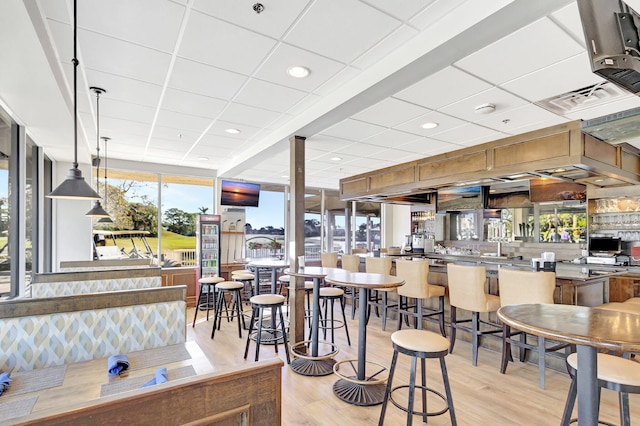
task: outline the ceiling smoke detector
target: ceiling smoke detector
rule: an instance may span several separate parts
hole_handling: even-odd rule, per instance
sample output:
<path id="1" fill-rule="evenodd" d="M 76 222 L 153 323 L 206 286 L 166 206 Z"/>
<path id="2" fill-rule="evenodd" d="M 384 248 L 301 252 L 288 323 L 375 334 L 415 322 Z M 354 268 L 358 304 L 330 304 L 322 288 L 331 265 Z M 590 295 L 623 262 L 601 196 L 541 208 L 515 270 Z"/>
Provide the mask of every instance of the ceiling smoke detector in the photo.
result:
<path id="1" fill-rule="evenodd" d="M 264 5 L 261 3 L 254 3 L 252 7 L 254 11 L 258 14 L 259 14 L 264 11 Z"/>
<path id="2" fill-rule="evenodd" d="M 474 108 L 475 113 L 480 114 L 489 114 L 494 112 L 496 108 L 495 104 L 487 103 L 478 106 Z"/>

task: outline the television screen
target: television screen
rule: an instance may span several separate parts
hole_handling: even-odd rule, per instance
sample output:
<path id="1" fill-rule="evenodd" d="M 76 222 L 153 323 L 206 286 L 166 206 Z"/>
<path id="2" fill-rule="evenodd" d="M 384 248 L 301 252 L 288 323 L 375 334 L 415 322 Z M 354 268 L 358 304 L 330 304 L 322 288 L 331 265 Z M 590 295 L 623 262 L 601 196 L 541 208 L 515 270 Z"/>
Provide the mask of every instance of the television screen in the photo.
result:
<path id="1" fill-rule="evenodd" d="M 468 186 L 466 187 L 460 187 L 438 190 L 437 195 L 437 211 L 479 209 L 483 208 L 482 186 Z"/>
<path id="2" fill-rule="evenodd" d="M 224 206 L 258 207 L 259 202 L 260 188 L 260 184 L 222 180 L 221 185 L 221 193 L 220 204 Z"/>
<path id="3" fill-rule="evenodd" d="M 598 253 L 603 254 L 616 254 L 620 253 L 621 249 L 621 238 L 599 237 L 591 237 L 589 241 L 589 249 L 592 254 Z"/>

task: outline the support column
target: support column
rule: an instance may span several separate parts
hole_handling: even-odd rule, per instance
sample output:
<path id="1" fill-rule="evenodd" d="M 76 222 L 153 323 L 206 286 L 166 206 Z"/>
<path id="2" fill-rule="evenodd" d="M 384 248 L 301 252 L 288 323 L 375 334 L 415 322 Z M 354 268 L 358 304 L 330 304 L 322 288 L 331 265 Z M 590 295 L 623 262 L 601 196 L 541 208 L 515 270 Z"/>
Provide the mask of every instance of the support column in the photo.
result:
<path id="1" fill-rule="evenodd" d="M 291 269 L 299 270 L 298 257 L 305 255 L 304 246 L 305 242 L 304 229 L 305 202 L 304 198 L 305 192 L 305 147 L 304 143 L 306 138 L 294 135 L 290 140 L 290 184 L 289 235 L 289 264 Z M 289 298 L 290 320 L 290 340 L 292 345 L 304 340 L 304 302 L 305 298 L 304 283 L 304 277 L 291 277 L 290 287 L 296 289 L 290 292 Z"/>

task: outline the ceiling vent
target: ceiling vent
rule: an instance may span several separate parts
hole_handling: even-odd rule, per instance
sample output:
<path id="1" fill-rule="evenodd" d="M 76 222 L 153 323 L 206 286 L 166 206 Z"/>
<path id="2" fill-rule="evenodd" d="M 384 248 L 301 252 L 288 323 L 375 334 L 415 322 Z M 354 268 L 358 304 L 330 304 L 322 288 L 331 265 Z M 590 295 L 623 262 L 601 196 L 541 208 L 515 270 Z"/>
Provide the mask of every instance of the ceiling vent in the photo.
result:
<path id="1" fill-rule="evenodd" d="M 579 111 L 601 104 L 608 103 L 612 101 L 629 95 L 628 92 L 609 82 L 601 82 L 594 85 L 542 100 L 535 103 L 537 105 L 557 114 L 562 115 Z"/>

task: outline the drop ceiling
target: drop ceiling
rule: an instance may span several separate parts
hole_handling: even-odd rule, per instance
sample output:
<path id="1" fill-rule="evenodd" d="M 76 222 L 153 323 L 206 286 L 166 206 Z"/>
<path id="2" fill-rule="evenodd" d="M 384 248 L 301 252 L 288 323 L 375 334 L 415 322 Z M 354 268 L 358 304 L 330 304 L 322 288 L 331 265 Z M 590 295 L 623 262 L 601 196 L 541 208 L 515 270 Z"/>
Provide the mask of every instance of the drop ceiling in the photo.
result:
<path id="1" fill-rule="evenodd" d="M 594 85 L 605 88 L 609 84 L 591 72 L 575 0 L 496 0 L 489 2 L 454 0 L 407 0 L 392 2 L 380 0 L 263 0 L 264 12 L 254 13 L 251 0 L 78 0 L 80 157 L 86 163 L 95 152 L 96 129 L 95 98 L 88 88 L 95 85 L 106 90 L 100 102 L 100 134 L 111 138 L 109 149 L 110 164 L 128 160 L 162 166 L 184 166 L 225 177 L 272 184 L 287 184 L 289 171 L 288 138 L 295 134 L 306 137 L 306 184 L 310 187 L 336 189 L 341 178 L 510 136 L 577 119 L 588 120 L 640 106 L 640 98 L 620 90 L 558 110 L 549 107 L 548 101 Z M 7 66 L 0 70 L 0 103 L 28 128 L 29 134 L 54 160 L 72 160 L 72 3 L 68 0 L 27 0 L 0 3 L 0 51 Z M 291 78 L 285 70 L 292 65 L 304 65 L 312 71 L 306 79 Z M 474 108 L 488 102 L 496 107 L 492 114 L 477 114 Z M 640 0 L 627 0 L 629 5 L 640 11 Z M 440 124 L 434 129 L 421 128 L 426 121 Z M 640 140 L 627 140 L 631 144 L 640 148 Z M 241 131 L 237 134 L 226 133 L 227 128 Z"/>

